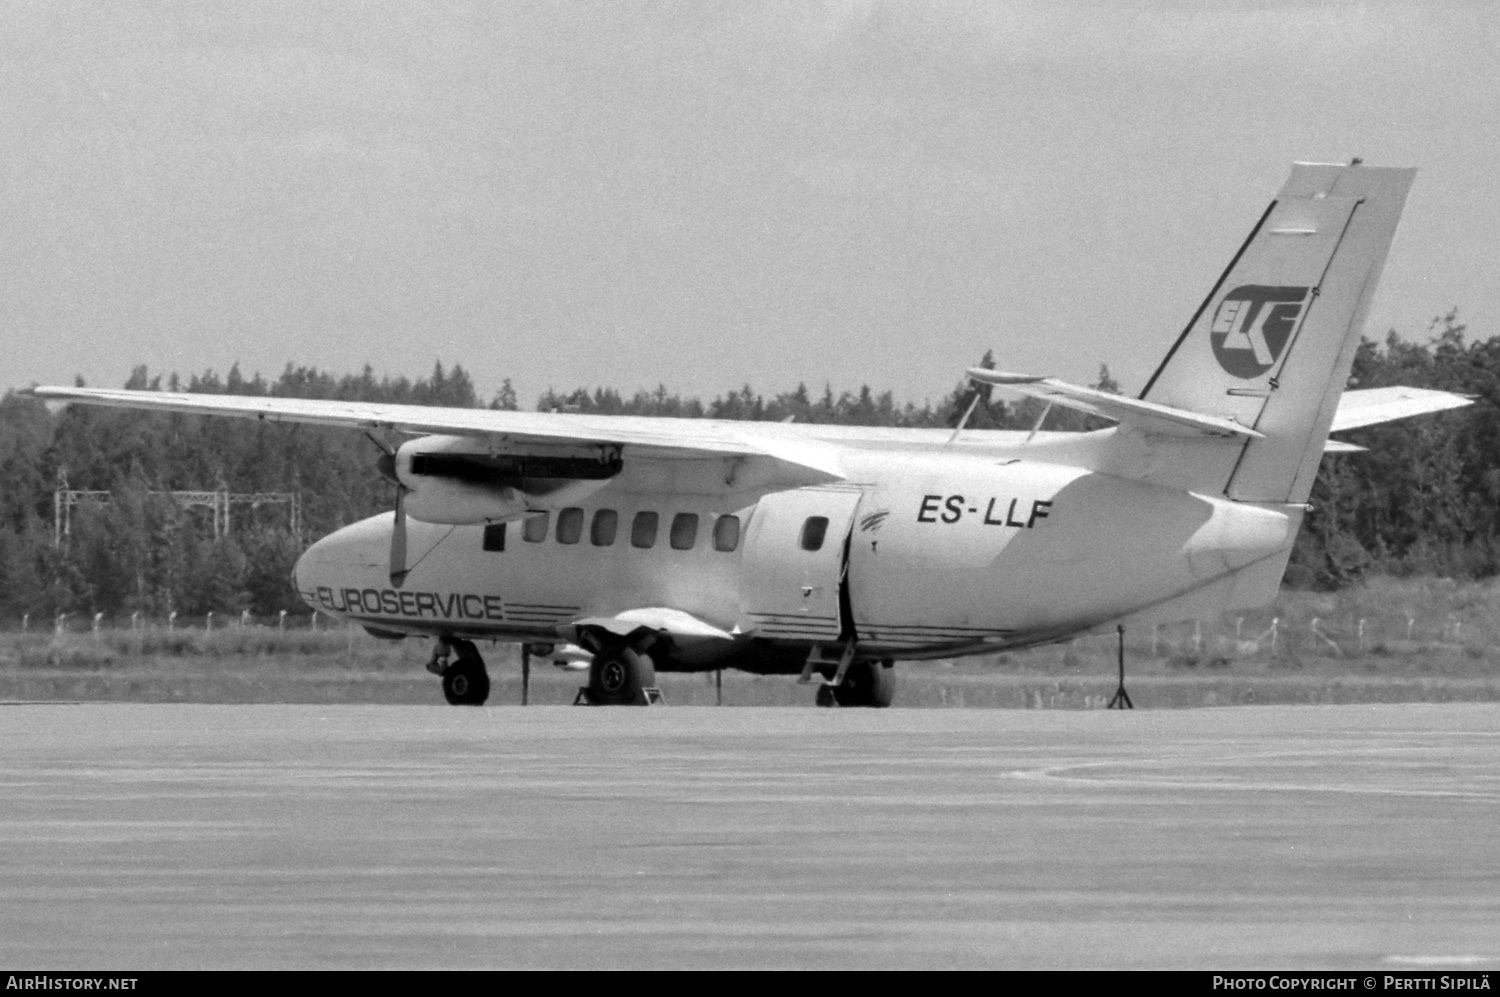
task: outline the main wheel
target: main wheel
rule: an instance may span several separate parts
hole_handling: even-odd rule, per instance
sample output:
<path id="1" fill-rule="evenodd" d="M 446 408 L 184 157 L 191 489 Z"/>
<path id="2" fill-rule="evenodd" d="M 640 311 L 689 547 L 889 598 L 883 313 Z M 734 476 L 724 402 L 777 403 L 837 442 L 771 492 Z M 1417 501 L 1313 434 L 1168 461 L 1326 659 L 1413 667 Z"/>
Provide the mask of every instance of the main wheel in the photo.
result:
<path id="1" fill-rule="evenodd" d="M 461 657 L 447 668 L 442 675 L 442 684 L 445 697 L 450 705 L 482 705 L 487 699 L 490 689 L 490 683 L 484 663 L 478 658 Z"/>
<path id="2" fill-rule="evenodd" d="M 593 701 L 600 705 L 646 705 L 646 696 L 644 689 L 655 685 L 656 680 L 654 666 L 648 656 L 626 647 L 607 649 L 594 656 L 590 666 L 589 689 Z"/>
<path id="3" fill-rule="evenodd" d="M 889 658 L 879 661 L 863 660 L 854 662 L 845 673 L 844 682 L 833 689 L 834 700 L 841 706 L 854 706 L 884 708 L 893 704 L 896 681 L 893 663 Z"/>

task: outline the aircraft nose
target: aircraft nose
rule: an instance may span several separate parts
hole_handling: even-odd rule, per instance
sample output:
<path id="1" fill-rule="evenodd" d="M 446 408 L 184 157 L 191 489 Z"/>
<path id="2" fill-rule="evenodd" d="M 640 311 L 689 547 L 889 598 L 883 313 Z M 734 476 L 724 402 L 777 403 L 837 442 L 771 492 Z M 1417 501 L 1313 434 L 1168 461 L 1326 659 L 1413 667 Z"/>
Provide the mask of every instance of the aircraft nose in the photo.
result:
<path id="1" fill-rule="evenodd" d="M 307 589 L 302 582 L 302 575 L 311 573 L 303 571 L 308 566 L 308 555 L 310 549 L 301 554 L 297 559 L 290 573 L 291 584 L 298 593 L 305 593 Z"/>
<path id="2" fill-rule="evenodd" d="M 352 585 L 363 588 L 379 580 L 383 584 L 386 577 L 391 516 L 387 513 L 343 528 L 322 538 L 308 548 L 297 560 L 292 571 L 293 584 L 303 599 L 315 608 L 328 608 L 319 605 L 319 588 L 336 590 Z"/>
<path id="3" fill-rule="evenodd" d="M 292 585 L 304 602 L 316 609 L 320 608 L 317 597 L 317 590 L 320 585 L 326 585 L 327 581 L 320 578 L 327 572 L 320 570 L 326 566 L 325 553 L 318 548 L 325 542 L 320 541 L 311 546 L 298 557 L 291 572 Z"/>
<path id="4" fill-rule="evenodd" d="M 340 580 L 336 577 L 341 569 L 349 566 L 349 547 L 346 528 L 322 538 L 307 548 L 296 561 L 292 571 L 293 585 L 304 600 L 317 609 L 318 588 L 333 586 Z"/>

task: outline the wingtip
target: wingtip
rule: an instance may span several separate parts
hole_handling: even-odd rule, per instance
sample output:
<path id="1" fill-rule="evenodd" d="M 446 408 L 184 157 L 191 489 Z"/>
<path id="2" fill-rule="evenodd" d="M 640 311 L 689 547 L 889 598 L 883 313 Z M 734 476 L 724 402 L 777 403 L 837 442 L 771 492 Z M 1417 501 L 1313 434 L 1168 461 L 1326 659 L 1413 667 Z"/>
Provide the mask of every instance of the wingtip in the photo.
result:
<path id="1" fill-rule="evenodd" d="M 33 385 L 29 387 L 18 389 L 16 393 L 17 397 L 40 401 L 49 415 L 55 416 L 64 413 L 72 405 L 72 400 L 65 397 L 58 397 L 52 393 L 58 390 L 41 386 Z"/>
<path id="2" fill-rule="evenodd" d="M 971 380 L 999 385 L 1012 384 L 1027 384 L 1041 382 L 1047 380 L 1047 376 L 1024 374 L 996 370 L 989 368 L 976 367 L 967 369 L 967 377 Z"/>

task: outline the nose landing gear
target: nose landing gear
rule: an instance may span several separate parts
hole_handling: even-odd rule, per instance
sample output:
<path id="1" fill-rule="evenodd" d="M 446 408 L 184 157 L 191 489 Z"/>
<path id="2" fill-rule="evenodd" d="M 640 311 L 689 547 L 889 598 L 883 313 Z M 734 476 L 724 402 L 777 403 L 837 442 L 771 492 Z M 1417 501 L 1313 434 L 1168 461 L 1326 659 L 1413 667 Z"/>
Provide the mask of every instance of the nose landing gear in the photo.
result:
<path id="1" fill-rule="evenodd" d="M 444 695 L 449 704 L 480 706 L 487 700 L 490 690 L 490 682 L 485 664 L 473 643 L 467 640 L 439 638 L 426 668 L 441 676 Z"/>

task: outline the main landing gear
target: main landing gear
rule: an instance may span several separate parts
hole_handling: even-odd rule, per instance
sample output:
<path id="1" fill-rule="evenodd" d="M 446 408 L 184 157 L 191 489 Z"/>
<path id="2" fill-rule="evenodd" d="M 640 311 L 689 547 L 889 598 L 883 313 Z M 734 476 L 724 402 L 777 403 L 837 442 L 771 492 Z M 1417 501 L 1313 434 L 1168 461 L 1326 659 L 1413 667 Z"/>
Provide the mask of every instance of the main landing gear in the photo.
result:
<path id="1" fill-rule="evenodd" d="M 625 646 L 614 646 L 601 649 L 591 660 L 588 685 L 580 689 L 576 704 L 599 705 L 649 705 L 663 701 L 656 683 L 655 667 L 647 653 Z"/>
<path id="2" fill-rule="evenodd" d="M 479 706 L 485 702 L 490 692 L 490 682 L 485 664 L 473 643 L 467 640 L 438 638 L 431 658 L 426 666 L 428 670 L 441 677 L 444 695 L 449 704 Z"/>
<path id="3" fill-rule="evenodd" d="M 862 707 L 885 708 L 891 706 L 895 696 L 896 675 L 892 659 L 858 659 L 850 662 L 842 668 L 842 681 L 838 681 L 838 674 L 818 687 L 815 701 L 819 707 Z"/>
<path id="4" fill-rule="evenodd" d="M 896 682 L 894 664 L 891 659 L 857 661 L 851 665 L 841 685 L 831 687 L 835 703 L 840 706 L 850 706 L 884 708 L 891 706 L 894 698 Z"/>

